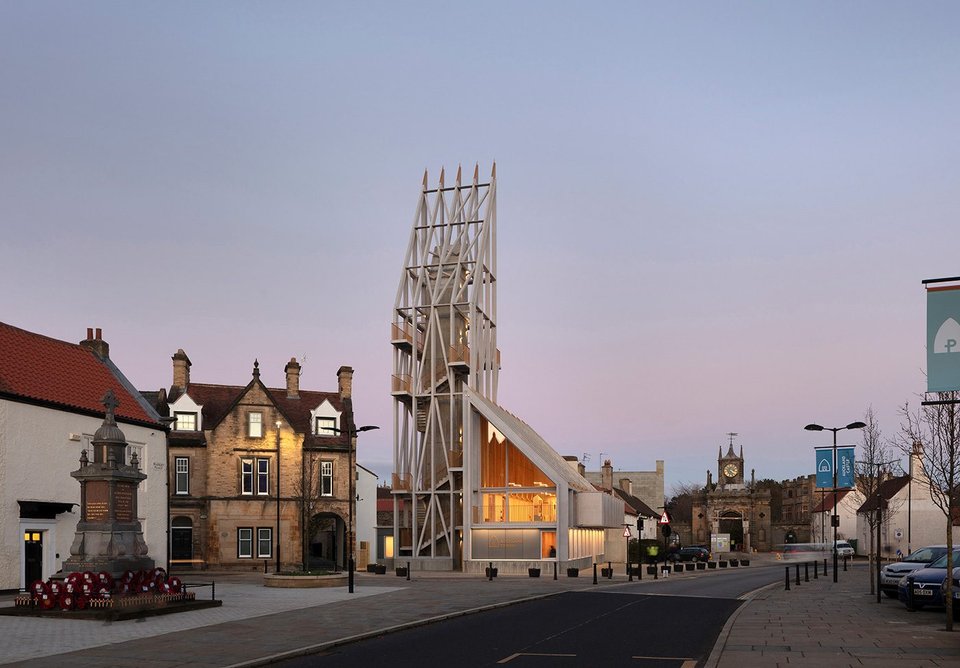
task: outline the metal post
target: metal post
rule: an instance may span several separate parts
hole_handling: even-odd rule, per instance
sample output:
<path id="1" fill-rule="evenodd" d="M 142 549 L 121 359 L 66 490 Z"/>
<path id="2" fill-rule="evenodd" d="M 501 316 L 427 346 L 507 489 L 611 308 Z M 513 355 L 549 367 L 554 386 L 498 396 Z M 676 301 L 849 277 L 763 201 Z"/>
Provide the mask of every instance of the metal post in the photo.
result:
<path id="1" fill-rule="evenodd" d="M 814 580 L 818 579 L 818 572 L 819 568 L 817 562 L 815 561 L 813 562 L 814 570 L 813 568 L 814 574 Z"/>
<path id="2" fill-rule="evenodd" d="M 493 581 L 493 567 L 492 562 L 489 562 L 488 571 L 488 577 L 489 581 Z"/>
<path id="3" fill-rule="evenodd" d="M 607 579 L 612 579 L 612 562 L 608 561 L 608 570 L 607 568 L 608 574 Z"/>
<path id="4" fill-rule="evenodd" d="M 832 522 L 833 528 L 833 583 L 837 582 L 838 557 L 836 548 L 837 544 L 839 519 L 837 506 L 838 502 L 837 477 L 837 434 L 838 428 L 832 429 L 833 435 L 833 498 L 833 518 Z"/>
<path id="5" fill-rule="evenodd" d="M 805 583 L 810 581 L 809 574 L 809 562 L 805 562 L 804 565 L 804 579 Z"/>
<path id="6" fill-rule="evenodd" d="M 281 482 L 280 477 L 281 464 L 280 460 L 281 456 L 280 443 L 280 428 L 277 424 L 276 439 L 276 449 L 277 453 L 276 464 L 276 535 L 274 548 L 275 552 L 276 564 L 275 571 L 278 575 L 281 569 L 280 552 L 280 540 L 281 536 L 280 527 Z"/>
<path id="7" fill-rule="evenodd" d="M 848 568 L 847 567 L 847 556 L 845 556 L 843 560 L 843 568 L 844 572 L 847 572 Z"/>
<path id="8" fill-rule="evenodd" d="M 348 474 L 349 480 L 348 515 L 349 519 L 347 541 L 348 553 L 348 593 L 354 593 L 353 519 L 354 500 L 355 496 L 354 489 L 354 481 L 355 473 L 353 465 L 353 446 L 349 423 L 346 431 L 348 450 Z M 354 436 L 356 432 L 354 429 Z"/>
<path id="9" fill-rule="evenodd" d="M 878 493 L 878 500 L 877 515 L 878 519 L 877 528 L 877 552 L 876 575 L 876 589 L 877 603 L 881 603 L 880 579 L 881 571 L 880 558 L 881 542 L 882 510 L 883 500 Z M 912 583 L 910 586 L 910 594 L 912 597 Z"/>
<path id="10" fill-rule="evenodd" d="M 823 563 L 823 574 L 825 578 L 828 575 L 827 560 L 828 559 L 824 558 Z"/>
<path id="11" fill-rule="evenodd" d="M 593 583 L 594 585 L 598 584 L 597 573 L 597 563 L 593 563 Z"/>
<path id="12" fill-rule="evenodd" d="M 411 578 L 410 571 L 410 562 L 408 560 L 407 564 L 406 579 L 409 582 Z"/>
<path id="13" fill-rule="evenodd" d="M 789 566 L 785 566 L 785 590 L 788 591 L 791 589 L 790 584 L 790 579 Z"/>
<path id="14" fill-rule="evenodd" d="M 556 561 L 554 561 L 553 566 L 553 579 L 556 581 L 558 578 L 558 565 Z"/>
<path id="15" fill-rule="evenodd" d="M 796 579 L 795 581 L 796 585 L 800 585 L 799 563 L 795 564 L 795 569 Z"/>

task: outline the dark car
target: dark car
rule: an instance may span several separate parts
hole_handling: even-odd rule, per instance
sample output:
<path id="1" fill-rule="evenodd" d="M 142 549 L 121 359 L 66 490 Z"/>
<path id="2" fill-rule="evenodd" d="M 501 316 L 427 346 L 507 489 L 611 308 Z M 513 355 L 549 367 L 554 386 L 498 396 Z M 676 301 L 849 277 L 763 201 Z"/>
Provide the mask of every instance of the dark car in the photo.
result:
<path id="1" fill-rule="evenodd" d="M 941 558 L 926 567 L 917 570 L 903 577 L 898 586 L 898 597 L 908 608 L 919 609 L 927 605 L 944 606 L 942 586 L 947 574 L 947 556 L 945 553 Z M 955 550 L 953 556 L 955 563 L 960 557 L 960 550 Z M 909 595 L 912 588 L 912 603 Z"/>
<path id="2" fill-rule="evenodd" d="M 710 557 L 710 552 L 706 548 L 697 546 L 691 546 L 682 548 L 670 554 L 670 561 L 681 562 L 691 561 L 695 562 L 704 561 L 709 561 Z"/>
<path id="3" fill-rule="evenodd" d="M 946 545 L 934 545 L 918 549 L 902 560 L 885 565 L 881 570 L 880 587 L 885 594 L 891 598 L 897 598 L 897 591 L 899 583 L 903 577 L 930 564 L 946 554 L 947 549 Z"/>

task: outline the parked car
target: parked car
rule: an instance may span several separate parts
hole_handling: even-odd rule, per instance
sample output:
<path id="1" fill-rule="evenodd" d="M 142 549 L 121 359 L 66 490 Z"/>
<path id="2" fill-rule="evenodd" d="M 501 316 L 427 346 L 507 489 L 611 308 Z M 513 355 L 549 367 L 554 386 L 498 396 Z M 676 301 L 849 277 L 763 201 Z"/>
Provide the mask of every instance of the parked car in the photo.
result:
<path id="1" fill-rule="evenodd" d="M 670 560 L 677 562 L 694 561 L 692 562 L 709 561 L 711 554 L 706 548 L 697 546 L 690 546 L 681 548 L 670 555 Z"/>
<path id="2" fill-rule="evenodd" d="M 886 565 L 881 569 L 880 582 L 880 588 L 890 598 L 898 598 L 898 586 L 901 579 L 906 575 L 930 564 L 946 554 L 947 549 L 946 545 L 935 545 L 921 548 L 913 552 L 901 561 L 891 563 Z"/>
<path id="3" fill-rule="evenodd" d="M 943 606 L 943 584 L 947 574 L 947 554 L 943 554 L 938 560 L 903 577 L 898 585 L 898 598 L 910 609 L 919 609 L 927 605 Z M 953 554 L 954 561 L 960 560 L 960 549 L 956 549 Z M 911 604 L 909 594 L 911 587 L 913 595 Z"/>
<path id="4" fill-rule="evenodd" d="M 953 602 L 953 617 L 954 621 L 960 621 L 960 566 L 953 569 L 953 586 L 952 590 Z M 942 587 L 941 596 L 942 600 L 946 601 L 946 592 L 947 580 L 945 577 Z"/>
<path id="5" fill-rule="evenodd" d="M 838 540 L 835 547 L 837 554 L 839 558 L 854 557 L 855 552 L 853 548 L 848 541 L 844 540 Z"/>

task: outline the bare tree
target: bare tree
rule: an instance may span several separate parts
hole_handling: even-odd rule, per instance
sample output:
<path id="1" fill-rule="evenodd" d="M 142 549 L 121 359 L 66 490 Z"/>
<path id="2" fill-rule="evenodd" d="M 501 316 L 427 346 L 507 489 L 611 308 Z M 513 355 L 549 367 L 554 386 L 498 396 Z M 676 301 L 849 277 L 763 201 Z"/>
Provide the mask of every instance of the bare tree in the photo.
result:
<path id="1" fill-rule="evenodd" d="M 865 426 L 861 432 L 861 456 L 856 459 L 855 470 L 856 486 L 868 501 L 865 505 L 868 509 L 861 513 L 867 522 L 869 538 L 869 558 L 875 569 L 880 570 L 880 554 L 877 554 L 875 536 L 890 520 L 899 508 L 891 506 L 888 500 L 880 499 L 882 482 L 892 474 L 891 469 L 895 456 L 893 444 L 883 438 L 882 433 L 871 406 L 867 410 L 864 417 Z M 870 593 L 875 594 L 876 579 L 875 575 L 870 577 Z M 869 502 L 876 497 L 876 504 Z"/>
<path id="2" fill-rule="evenodd" d="M 312 452 L 304 452 L 301 462 L 301 478 L 294 482 L 294 494 L 300 510 L 301 542 L 301 568 L 305 573 L 308 569 L 310 539 L 316 529 L 315 515 L 318 511 L 321 499 L 320 460 Z"/>
<path id="3" fill-rule="evenodd" d="M 947 552 L 946 605 L 946 631 L 953 630 L 953 522 L 960 514 L 960 408 L 958 404 L 960 392 L 938 392 L 936 402 L 922 406 L 913 413 L 907 403 L 901 411 L 903 421 L 899 446 L 909 454 L 919 450 L 923 454 L 918 459 L 923 479 L 918 483 L 928 485 L 931 498 L 944 515 L 946 520 Z"/>
<path id="4" fill-rule="evenodd" d="M 685 522 L 692 522 L 692 513 L 694 504 L 699 498 L 703 490 L 702 486 L 696 483 L 690 482 L 684 483 L 674 483 L 671 489 L 672 497 L 665 501 L 665 508 L 667 508 L 676 521 Z"/>

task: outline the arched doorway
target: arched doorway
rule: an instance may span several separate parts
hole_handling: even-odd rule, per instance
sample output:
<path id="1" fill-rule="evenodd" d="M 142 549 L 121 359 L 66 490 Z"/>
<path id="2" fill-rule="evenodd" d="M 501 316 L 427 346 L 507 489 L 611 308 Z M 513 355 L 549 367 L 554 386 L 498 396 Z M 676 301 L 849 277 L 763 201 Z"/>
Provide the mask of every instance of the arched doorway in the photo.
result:
<path id="1" fill-rule="evenodd" d="M 738 549 L 734 547 L 743 545 L 744 541 L 743 518 L 741 512 L 729 510 L 721 513 L 719 517 L 719 532 L 729 534 L 730 538 L 731 549 Z"/>
<path id="2" fill-rule="evenodd" d="M 317 513 L 310 519 L 308 551 L 308 562 L 307 566 L 309 570 L 319 570 L 323 569 L 332 570 L 346 567 L 346 556 L 344 551 L 345 539 L 345 523 L 341 517 L 333 513 Z"/>

